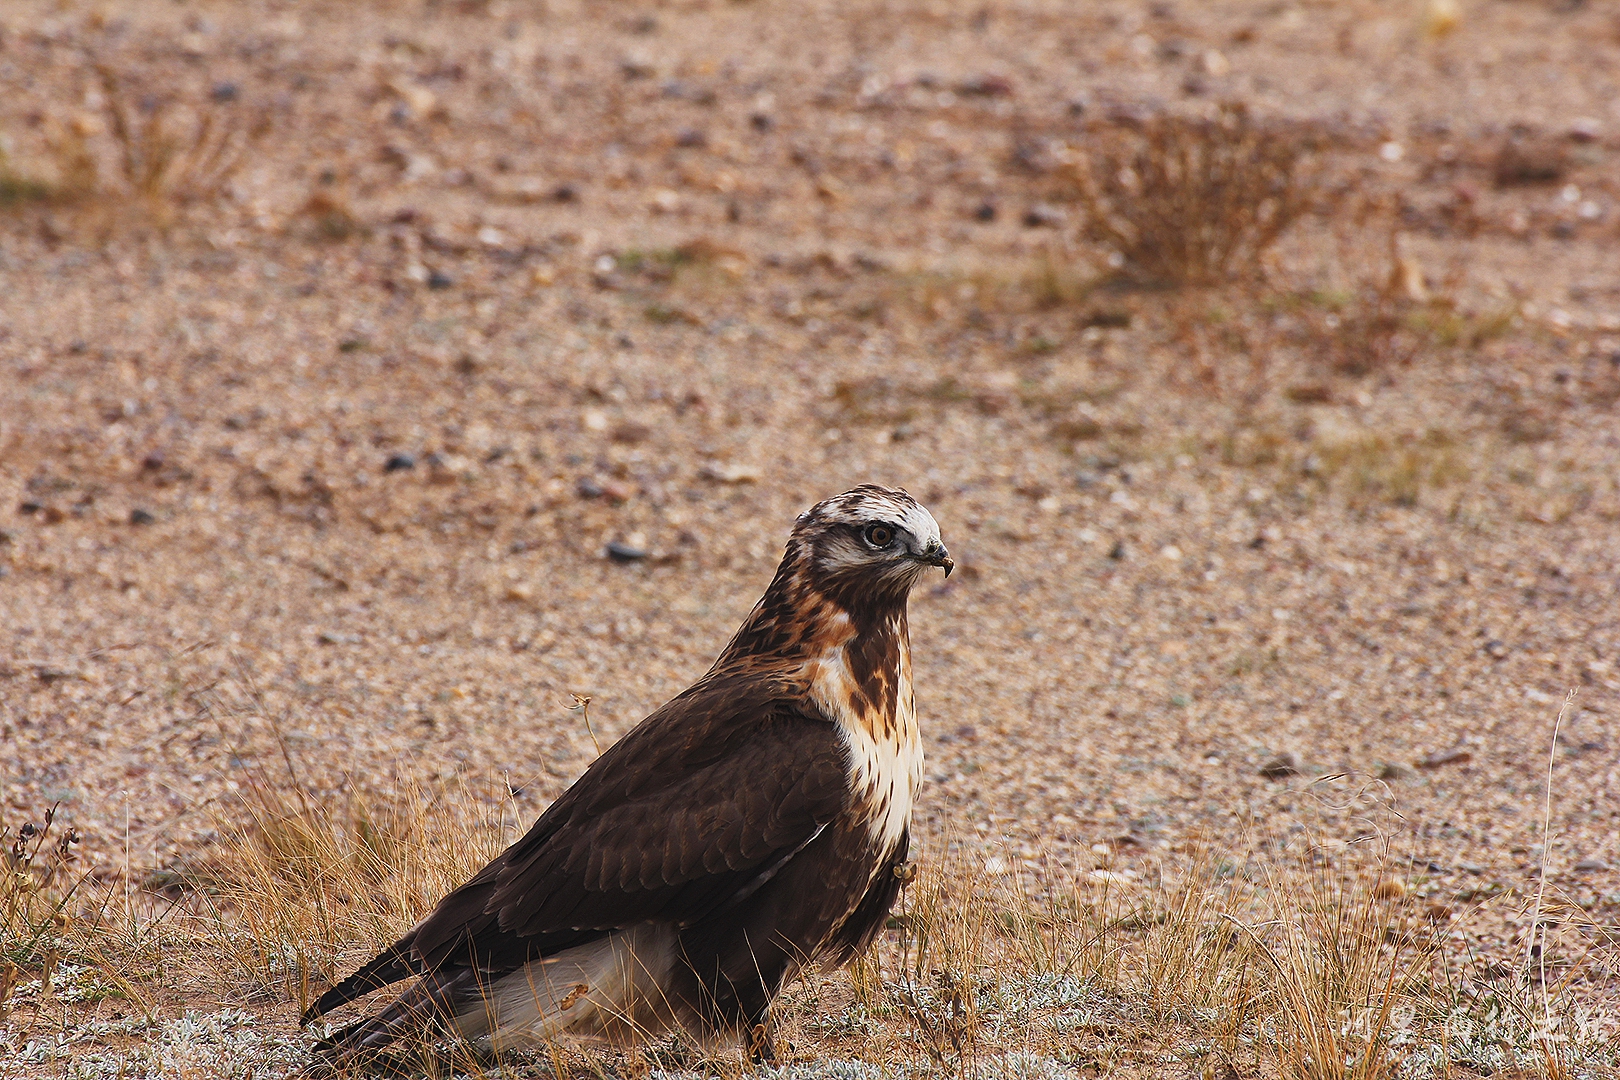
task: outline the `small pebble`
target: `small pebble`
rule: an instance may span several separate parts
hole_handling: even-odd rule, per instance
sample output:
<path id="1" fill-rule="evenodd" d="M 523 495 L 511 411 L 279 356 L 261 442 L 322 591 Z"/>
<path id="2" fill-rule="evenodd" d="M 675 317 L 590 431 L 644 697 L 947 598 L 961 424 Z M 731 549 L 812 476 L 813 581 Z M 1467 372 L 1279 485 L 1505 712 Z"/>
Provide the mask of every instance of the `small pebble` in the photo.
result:
<path id="1" fill-rule="evenodd" d="M 1299 774 L 1299 764 L 1296 756 L 1290 752 L 1282 752 L 1269 759 L 1260 766 L 1259 773 L 1262 777 L 1272 780 L 1278 780 Z"/>
<path id="2" fill-rule="evenodd" d="M 1025 211 L 1021 220 L 1023 225 L 1028 228 L 1049 227 L 1057 227 L 1063 224 L 1065 218 L 1063 212 L 1055 207 L 1045 204 L 1036 204 Z"/>
<path id="3" fill-rule="evenodd" d="M 1378 883 L 1373 890 L 1373 898 L 1381 900 L 1391 900 L 1403 898 L 1407 891 L 1407 887 L 1403 881 L 1397 878 L 1386 878 Z"/>
<path id="4" fill-rule="evenodd" d="M 594 499 L 602 497 L 605 493 L 605 487 L 594 477 L 587 476 L 579 478 L 575 486 L 576 493 L 579 497 L 587 499 Z"/>
<path id="5" fill-rule="evenodd" d="M 957 84 L 955 89 L 960 94 L 989 97 L 1012 96 L 1015 88 L 1007 77 L 995 74 L 983 74 L 968 78 Z"/>
<path id="6" fill-rule="evenodd" d="M 414 458 L 408 454 L 401 453 L 390 456 L 385 463 L 384 468 L 385 473 L 414 469 L 416 463 Z"/>
<path id="7" fill-rule="evenodd" d="M 647 558 L 649 554 L 647 550 L 618 541 L 614 541 L 607 544 L 605 550 L 606 557 L 613 562 L 624 563 L 636 562 Z"/>
<path id="8" fill-rule="evenodd" d="M 994 221 L 997 215 L 997 209 L 993 202 L 986 201 L 980 204 L 973 213 L 976 220 L 987 223 Z"/>
<path id="9" fill-rule="evenodd" d="M 1578 117 L 1570 122 L 1568 129 L 1568 137 L 1573 141 L 1584 143 L 1588 143 L 1596 141 L 1602 133 L 1602 122 L 1594 117 Z"/>
<path id="10" fill-rule="evenodd" d="M 128 521 L 131 526 L 144 526 L 152 524 L 156 521 L 155 516 L 147 510 L 140 508 L 135 508 L 130 511 Z"/>
<path id="11" fill-rule="evenodd" d="M 239 89 L 235 83 L 229 82 L 221 82 L 214 85 L 210 92 L 211 99 L 217 103 L 226 103 L 236 100 L 239 95 Z"/>
<path id="12" fill-rule="evenodd" d="M 431 272 L 427 280 L 427 284 L 430 289 L 437 290 L 442 290 L 449 289 L 454 284 L 453 279 L 441 271 L 436 270 Z"/>
<path id="13" fill-rule="evenodd" d="M 1470 751 L 1460 748 L 1454 748 L 1449 750 L 1441 751 L 1429 755 L 1417 762 L 1417 768 L 1424 770 L 1429 770 L 1452 764 L 1462 764 L 1471 761 L 1472 755 Z"/>
<path id="14" fill-rule="evenodd" d="M 1598 873 L 1606 871 L 1610 868 L 1607 863 L 1600 859 L 1584 859 L 1575 863 L 1573 869 L 1579 873 Z"/>

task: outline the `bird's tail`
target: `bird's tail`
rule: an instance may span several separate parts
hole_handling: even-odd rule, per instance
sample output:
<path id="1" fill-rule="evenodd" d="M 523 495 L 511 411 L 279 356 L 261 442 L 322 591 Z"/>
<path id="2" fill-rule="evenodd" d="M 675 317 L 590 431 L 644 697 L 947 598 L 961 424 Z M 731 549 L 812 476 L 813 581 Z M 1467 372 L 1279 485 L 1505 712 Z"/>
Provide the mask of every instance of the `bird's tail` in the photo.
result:
<path id="1" fill-rule="evenodd" d="M 350 976 L 329 989 L 302 1014 L 300 1024 L 305 1025 L 325 1014 L 372 991 L 421 973 L 420 966 L 412 957 L 412 938 L 407 936 L 389 947 Z"/>
<path id="2" fill-rule="evenodd" d="M 317 1042 L 311 1050 L 330 1069 L 341 1071 L 402 1039 L 426 1037 L 438 1026 L 449 1022 L 467 1000 L 479 1000 L 478 971 L 467 967 L 427 974 L 384 1009 Z"/>

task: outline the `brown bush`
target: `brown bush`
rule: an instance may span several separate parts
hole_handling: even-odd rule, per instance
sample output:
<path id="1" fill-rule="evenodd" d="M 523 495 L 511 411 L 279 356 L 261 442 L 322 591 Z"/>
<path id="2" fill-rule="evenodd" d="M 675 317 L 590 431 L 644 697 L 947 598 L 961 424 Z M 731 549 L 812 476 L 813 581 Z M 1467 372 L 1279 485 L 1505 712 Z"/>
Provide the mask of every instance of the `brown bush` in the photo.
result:
<path id="1" fill-rule="evenodd" d="M 1313 141 L 1297 128 L 1256 122 L 1242 103 L 1225 103 L 1208 119 L 1165 114 L 1099 131 L 1097 145 L 1077 172 L 1078 197 L 1087 214 L 1087 238 L 1113 248 L 1124 260 L 1123 269 L 1140 279 L 1171 284 L 1207 284 L 1258 272 L 1260 257 L 1309 205 L 1313 186 L 1307 164 Z"/>

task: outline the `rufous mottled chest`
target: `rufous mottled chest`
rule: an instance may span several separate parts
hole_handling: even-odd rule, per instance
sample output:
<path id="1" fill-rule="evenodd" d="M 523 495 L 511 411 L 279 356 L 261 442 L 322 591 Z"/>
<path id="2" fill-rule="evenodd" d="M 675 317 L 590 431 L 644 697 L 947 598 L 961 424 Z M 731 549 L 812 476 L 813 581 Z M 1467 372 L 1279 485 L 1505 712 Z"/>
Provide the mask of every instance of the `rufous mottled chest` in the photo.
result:
<path id="1" fill-rule="evenodd" d="M 883 858 L 892 852 L 909 825 L 914 799 L 922 779 L 923 753 L 916 717 L 908 631 L 903 614 L 879 629 L 879 634 L 858 635 L 842 614 L 830 618 L 802 672 L 814 701 L 839 728 L 849 754 L 850 782 L 856 812 L 866 819 L 872 837 Z"/>

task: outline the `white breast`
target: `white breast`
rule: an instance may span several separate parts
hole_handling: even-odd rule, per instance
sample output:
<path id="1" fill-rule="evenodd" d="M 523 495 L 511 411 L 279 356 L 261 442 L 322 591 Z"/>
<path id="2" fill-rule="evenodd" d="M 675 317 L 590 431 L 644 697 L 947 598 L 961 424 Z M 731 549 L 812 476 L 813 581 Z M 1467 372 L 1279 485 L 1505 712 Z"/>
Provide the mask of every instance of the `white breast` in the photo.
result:
<path id="1" fill-rule="evenodd" d="M 923 775 L 923 752 L 916 720 L 908 643 L 901 637 L 895 718 L 887 725 L 881 717 L 861 716 L 852 706 L 857 690 L 842 645 L 830 648 L 806 664 L 805 671 L 814 701 L 838 724 L 850 756 L 850 782 L 858 804 L 869 816 L 870 835 L 885 857 L 893 851 L 909 825 L 914 799 Z"/>

